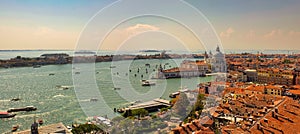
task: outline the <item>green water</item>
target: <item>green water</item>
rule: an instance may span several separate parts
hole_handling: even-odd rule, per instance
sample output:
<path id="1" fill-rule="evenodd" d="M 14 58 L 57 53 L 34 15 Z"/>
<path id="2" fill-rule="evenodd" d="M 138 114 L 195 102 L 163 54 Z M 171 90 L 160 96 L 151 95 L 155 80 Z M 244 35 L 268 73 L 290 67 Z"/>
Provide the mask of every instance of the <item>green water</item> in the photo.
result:
<path id="1" fill-rule="evenodd" d="M 10 131 L 11 127 L 16 124 L 20 125 L 20 130 L 29 129 L 35 115 L 37 119 L 42 118 L 45 125 L 55 123 L 62 122 L 66 125 L 71 125 L 72 122 L 78 122 L 83 121 L 87 118 L 82 110 L 76 97 L 75 92 L 73 87 L 67 90 L 63 90 L 56 87 L 58 85 L 73 86 L 72 70 L 73 71 L 78 69 L 72 69 L 72 64 L 66 65 L 55 65 L 43 66 L 40 68 L 25 67 L 21 68 L 0 69 L 0 111 L 5 111 L 10 108 L 24 107 L 30 105 L 37 107 L 38 111 L 28 112 L 18 112 L 14 118 L 0 120 L 0 131 L 1 133 Z M 167 68 L 176 66 L 176 62 L 179 63 L 183 60 L 138 60 L 134 61 L 120 61 L 112 63 L 117 67 L 115 68 L 110 68 L 111 62 L 96 63 L 94 72 L 89 72 L 95 74 L 95 79 L 99 90 L 106 103 L 111 109 L 121 107 L 130 102 L 132 100 L 122 98 L 119 94 L 126 91 L 127 87 L 122 81 L 129 80 L 132 87 L 136 92 L 141 94 L 150 92 L 154 89 L 157 93 L 155 97 L 159 96 L 165 99 L 169 99 L 168 95 L 173 92 L 178 91 L 180 87 L 186 87 L 190 89 L 196 88 L 197 83 L 202 82 L 209 81 L 211 77 L 205 77 L 185 79 L 178 79 L 156 80 L 155 79 L 156 85 L 152 87 L 142 87 L 140 81 L 142 79 L 150 79 L 152 74 L 154 74 L 153 69 L 159 64 L 170 63 L 165 67 Z M 74 77 L 81 77 L 84 73 L 84 67 L 93 66 L 94 64 L 79 64 L 80 68 L 78 70 L 82 73 L 74 75 Z M 10 102 L 11 98 L 19 98 L 22 100 L 15 102 Z M 120 91 L 113 90 L 113 87 L 121 87 Z M 146 63 L 152 64 L 150 68 L 145 66 Z M 89 87 L 89 81 L 82 81 Z M 150 98 L 144 98 L 142 101 L 152 99 Z M 56 75 L 49 76 L 50 73 L 54 73 Z M 140 68 L 140 72 L 136 73 L 138 68 Z M 148 74 L 146 74 L 146 67 L 148 70 Z M 128 72 L 130 68 L 133 72 Z M 129 65 L 128 68 L 123 66 Z M 137 77 L 133 76 L 137 73 Z M 143 73 L 143 78 L 140 77 Z M 132 98 L 133 101 L 136 98 Z M 105 113 L 101 113 L 102 116 Z"/>

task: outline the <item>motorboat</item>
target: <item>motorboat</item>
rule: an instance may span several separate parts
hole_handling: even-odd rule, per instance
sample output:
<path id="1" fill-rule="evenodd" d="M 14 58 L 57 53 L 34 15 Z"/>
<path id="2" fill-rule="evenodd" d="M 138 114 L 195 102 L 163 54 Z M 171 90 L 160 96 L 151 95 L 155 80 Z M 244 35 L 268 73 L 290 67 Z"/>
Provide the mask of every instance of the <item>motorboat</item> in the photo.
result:
<path id="1" fill-rule="evenodd" d="M 153 82 L 146 80 L 142 80 L 142 86 L 153 86 L 157 84 L 154 82 Z"/>
<path id="2" fill-rule="evenodd" d="M 63 90 L 67 90 L 71 88 L 73 86 L 69 86 L 57 85 L 56 88 L 63 89 Z"/>
<path id="3" fill-rule="evenodd" d="M 80 72 L 75 72 L 75 74 L 80 74 Z"/>
<path id="4" fill-rule="evenodd" d="M 116 66 L 110 66 L 110 68 L 116 68 Z"/>
<path id="5" fill-rule="evenodd" d="M 21 99 L 19 98 L 15 98 L 11 99 L 11 101 L 19 101 Z"/>
<path id="6" fill-rule="evenodd" d="M 41 125 L 45 122 L 41 119 L 38 120 L 39 125 Z"/>
<path id="7" fill-rule="evenodd" d="M 14 114 L 4 111 L 5 112 L 0 112 L 0 118 L 12 118 L 17 115 L 15 114 Z"/>
<path id="8" fill-rule="evenodd" d="M 116 87 L 112 88 L 115 90 L 120 90 L 122 88 Z"/>
<path id="9" fill-rule="evenodd" d="M 91 102 L 95 102 L 99 100 L 96 98 L 91 98 L 90 100 Z"/>
<path id="10" fill-rule="evenodd" d="M 11 132 L 14 132 L 18 130 L 19 126 L 20 125 L 13 125 Z"/>
<path id="11" fill-rule="evenodd" d="M 40 65 L 34 65 L 33 68 L 40 68 L 42 66 Z"/>
<path id="12" fill-rule="evenodd" d="M 168 96 L 171 98 L 177 98 L 175 97 L 181 93 L 179 91 L 177 92 L 172 93 Z"/>
<path id="13" fill-rule="evenodd" d="M 28 111 L 33 111 L 37 110 L 37 108 L 33 106 L 25 106 L 27 107 L 19 108 L 11 108 L 8 110 L 6 111 L 9 112 L 14 112 L 25 111 L 30 112 Z"/>

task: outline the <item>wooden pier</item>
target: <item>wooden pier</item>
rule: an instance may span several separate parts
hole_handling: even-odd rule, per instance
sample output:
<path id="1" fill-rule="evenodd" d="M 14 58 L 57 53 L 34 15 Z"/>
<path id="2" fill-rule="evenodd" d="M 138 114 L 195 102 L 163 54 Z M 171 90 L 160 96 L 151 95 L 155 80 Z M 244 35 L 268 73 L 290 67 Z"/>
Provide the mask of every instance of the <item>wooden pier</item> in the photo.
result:
<path id="1" fill-rule="evenodd" d="M 126 107 L 128 108 L 118 110 L 118 111 L 123 112 L 130 110 L 143 109 L 144 109 L 150 112 L 158 111 L 158 109 L 159 109 L 171 106 L 170 102 L 168 100 L 160 99 L 155 99 L 151 101 L 150 101 L 137 104 Z"/>

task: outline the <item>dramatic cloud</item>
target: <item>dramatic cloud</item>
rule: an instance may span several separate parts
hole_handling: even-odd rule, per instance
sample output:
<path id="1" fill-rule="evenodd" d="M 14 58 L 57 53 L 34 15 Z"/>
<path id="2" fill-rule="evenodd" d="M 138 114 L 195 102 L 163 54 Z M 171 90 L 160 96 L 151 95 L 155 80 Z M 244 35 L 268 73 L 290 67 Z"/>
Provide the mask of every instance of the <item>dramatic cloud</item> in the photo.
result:
<path id="1" fill-rule="evenodd" d="M 135 35 L 143 32 L 152 31 L 158 31 L 159 29 L 160 28 L 151 25 L 145 24 L 137 24 L 134 26 L 132 26 L 125 29 L 125 30 L 128 36 L 129 35 Z"/>
<path id="2" fill-rule="evenodd" d="M 220 35 L 221 38 L 230 38 L 231 37 L 231 33 L 232 34 L 235 32 L 233 28 L 229 27 L 225 32 L 221 32 Z"/>

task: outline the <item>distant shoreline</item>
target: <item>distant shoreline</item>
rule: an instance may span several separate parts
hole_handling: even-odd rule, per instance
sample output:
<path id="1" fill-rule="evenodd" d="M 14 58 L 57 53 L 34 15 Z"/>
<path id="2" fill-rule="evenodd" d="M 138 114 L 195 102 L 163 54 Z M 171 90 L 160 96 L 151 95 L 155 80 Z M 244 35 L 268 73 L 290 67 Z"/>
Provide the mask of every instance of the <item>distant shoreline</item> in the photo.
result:
<path id="1" fill-rule="evenodd" d="M 20 56 L 28 58 L 34 58 L 46 53 L 66 53 L 70 55 L 71 56 L 76 55 L 73 53 L 78 52 L 84 52 L 85 54 L 89 54 L 86 52 L 91 52 L 90 54 L 94 53 L 99 56 L 112 55 L 126 55 L 124 54 L 133 55 L 148 55 L 157 54 L 163 51 L 164 50 L 155 50 L 158 52 L 147 52 L 149 51 L 144 52 L 140 50 L 124 50 L 120 51 L 104 50 L 95 51 L 91 50 L 79 50 L 73 51 L 75 50 L 61 49 L 58 50 L 54 49 L 38 49 L 34 50 L 30 49 L 26 49 L 22 50 L 0 50 L 0 60 L 7 60 Z M 270 54 L 296 54 L 300 53 L 300 50 L 270 50 L 272 49 L 264 50 L 254 50 L 232 49 L 224 49 L 224 54 L 233 54 L 248 53 L 255 54 L 259 53 Z M 205 50 L 194 50 L 190 51 L 184 50 L 166 50 L 167 54 L 200 54 L 205 52 Z"/>
<path id="2" fill-rule="evenodd" d="M 151 55 L 115 55 L 95 56 L 97 55 L 91 56 L 69 56 L 68 54 L 62 53 L 58 53 L 56 54 L 44 54 L 39 57 L 35 57 L 31 58 L 18 56 L 18 57 L 7 60 L 0 60 L 0 68 L 4 68 L 25 67 L 32 67 L 37 68 L 41 66 L 48 65 L 57 65 L 64 64 L 79 63 L 83 63 L 104 62 L 119 61 L 126 60 L 132 60 L 153 59 L 173 59 L 188 58 L 192 58 L 199 59 L 204 58 L 204 55 L 188 54 L 173 54 L 163 55 L 159 54 Z"/>
<path id="3" fill-rule="evenodd" d="M 205 54 L 162 54 L 142 55 L 127 54 L 119 55 L 104 55 L 100 56 L 94 55 L 85 56 L 79 55 L 81 56 L 74 55 L 76 56 L 71 56 L 65 53 L 58 53 L 54 54 L 44 54 L 39 57 L 34 57 L 30 58 L 26 57 L 22 57 L 20 56 L 6 60 L 0 60 L 0 68 L 26 67 L 38 67 L 46 65 L 57 65 L 61 64 L 82 63 L 104 62 L 118 61 L 127 60 L 133 60 L 154 59 L 181 59 L 188 58 L 193 59 L 191 58 L 198 59 L 204 59 L 205 55 Z M 234 58 L 237 56 L 248 58 L 250 57 L 257 56 L 257 54 L 248 53 L 246 52 L 241 52 L 243 53 L 235 54 L 227 54 L 226 53 L 225 58 Z M 272 58 L 283 57 L 287 55 L 288 54 L 260 54 L 262 58 Z M 291 58 L 300 58 L 300 54 L 293 54 L 288 56 Z"/>

